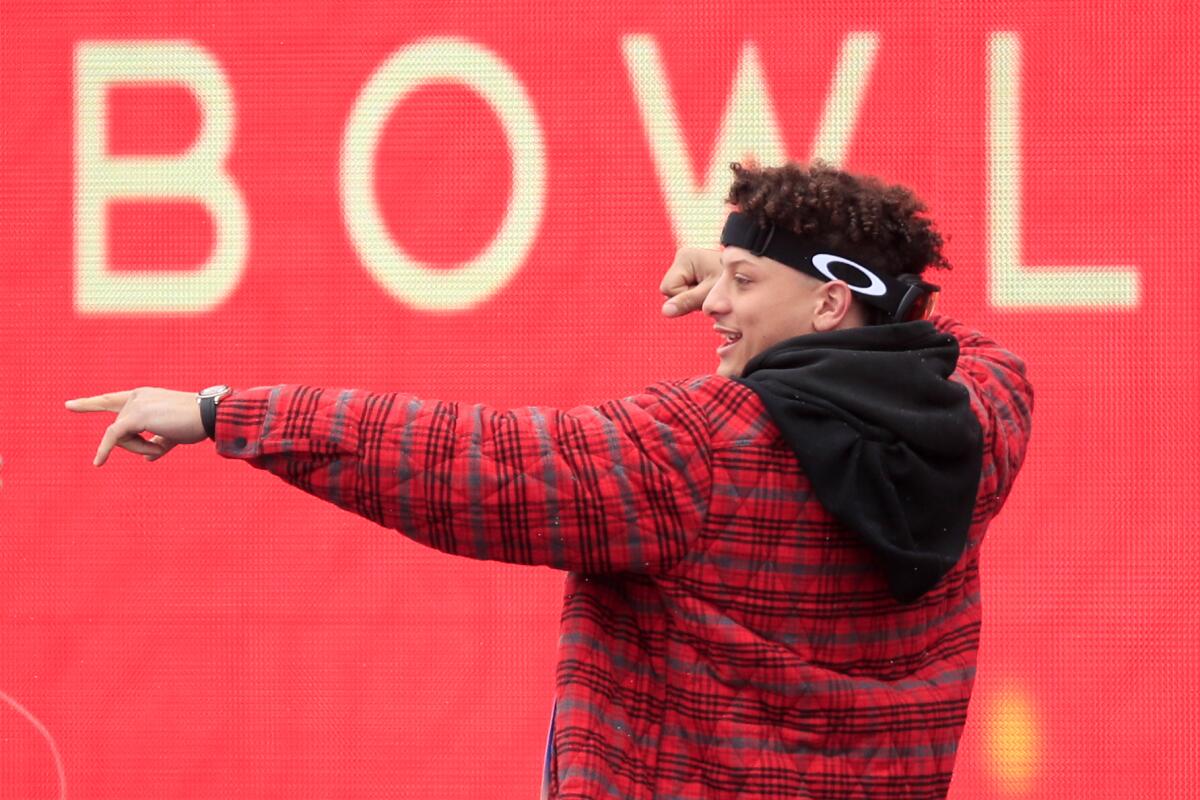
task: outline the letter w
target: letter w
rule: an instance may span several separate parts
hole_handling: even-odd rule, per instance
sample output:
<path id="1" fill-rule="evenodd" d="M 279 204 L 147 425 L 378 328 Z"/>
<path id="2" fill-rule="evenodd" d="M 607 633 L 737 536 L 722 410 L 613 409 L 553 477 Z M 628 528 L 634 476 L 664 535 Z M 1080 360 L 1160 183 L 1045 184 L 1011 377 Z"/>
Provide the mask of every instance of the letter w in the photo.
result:
<path id="1" fill-rule="evenodd" d="M 763 164 L 778 165 L 788 158 L 754 43 L 745 43 L 713 152 L 702 181 L 691 170 L 678 116 L 668 86 L 668 81 L 654 38 L 644 35 L 630 35 L 623 38 L 623 50 L 678 245 L 713 246 L 724 214 L 723 202 L 730 178 L 726 165 L 751 153 Z M 873 32 L 851 32 L 844 41 L 813 146 L 812 156 L 839 165 L 846 154 L 878 48 L 878 35 Z"/>

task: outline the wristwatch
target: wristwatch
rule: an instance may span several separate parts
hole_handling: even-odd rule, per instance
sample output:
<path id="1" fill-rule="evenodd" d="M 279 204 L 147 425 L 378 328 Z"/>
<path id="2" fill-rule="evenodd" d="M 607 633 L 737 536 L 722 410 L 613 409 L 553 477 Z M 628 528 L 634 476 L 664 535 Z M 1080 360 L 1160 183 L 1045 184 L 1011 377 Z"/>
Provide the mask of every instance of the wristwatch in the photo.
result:
<path id="1" fill-rule="evenodd" d="M 198 392 L 197 399 L 200 409 L 202 425 L 208 438 L 215 440 L 216 410 L 217 404 L 232 392 L 232 388 L 222 384 L 208 387 Z"/>

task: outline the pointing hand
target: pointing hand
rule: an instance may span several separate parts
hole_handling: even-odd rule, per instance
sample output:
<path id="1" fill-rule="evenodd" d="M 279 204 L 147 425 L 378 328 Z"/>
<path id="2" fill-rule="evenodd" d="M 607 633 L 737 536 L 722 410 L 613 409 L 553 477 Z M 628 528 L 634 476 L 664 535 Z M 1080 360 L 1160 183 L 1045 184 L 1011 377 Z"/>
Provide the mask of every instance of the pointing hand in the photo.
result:
<path id="1" fill-rule="evenodd" d="M 102 466 L 115 446 L 143 455 L 149 461 L 157 460 L 178 444 L 192 444 L 206 439 L 196 393 L 175 391 L 160 388 L 144 387 L 131 390 L 69 400 L 65 404 L 66 408 L 79 413 L 98 412 L 116 413 L 116 418 L 105 431 L 93 462 L 95 466 Z M 144 438 L 143 433 L 151 434 L 150 438 Z"/>

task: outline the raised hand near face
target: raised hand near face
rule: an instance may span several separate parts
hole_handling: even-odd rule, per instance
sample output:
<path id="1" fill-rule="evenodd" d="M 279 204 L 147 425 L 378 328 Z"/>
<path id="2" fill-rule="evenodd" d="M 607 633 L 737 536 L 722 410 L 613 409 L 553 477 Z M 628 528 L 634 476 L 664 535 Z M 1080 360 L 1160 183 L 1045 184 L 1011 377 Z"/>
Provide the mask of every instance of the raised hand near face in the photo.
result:
<path id="1" fill-rule="evenodd" d="M 663 314 L 669 317 L 678 317 L 700 309 L 709 291 L 719 276 L 721 268 L 721 251 L 689 247 L 679 248 L 671 266 L 662 279 L 660 290 L 667 298 L 662 308 Z"/>

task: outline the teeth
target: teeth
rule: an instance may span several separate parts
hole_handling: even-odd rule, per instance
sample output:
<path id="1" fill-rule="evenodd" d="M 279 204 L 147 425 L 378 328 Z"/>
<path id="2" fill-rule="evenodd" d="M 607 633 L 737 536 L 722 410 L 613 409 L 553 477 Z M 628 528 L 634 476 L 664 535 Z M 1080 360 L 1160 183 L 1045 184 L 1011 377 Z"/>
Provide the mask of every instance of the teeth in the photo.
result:
<path id="1" fill-rule="evenodd" d="M 742 334 L 739 332 L 729 332 L 715 327 L 715 332 L 719 334 L 724 340 L 724 344 L 730 344 L 735 342 L 742 338 Z"/>

